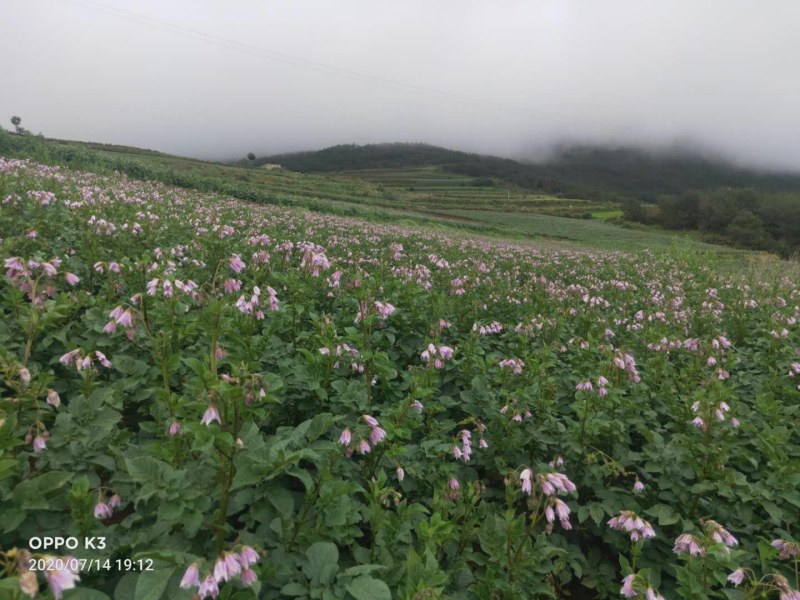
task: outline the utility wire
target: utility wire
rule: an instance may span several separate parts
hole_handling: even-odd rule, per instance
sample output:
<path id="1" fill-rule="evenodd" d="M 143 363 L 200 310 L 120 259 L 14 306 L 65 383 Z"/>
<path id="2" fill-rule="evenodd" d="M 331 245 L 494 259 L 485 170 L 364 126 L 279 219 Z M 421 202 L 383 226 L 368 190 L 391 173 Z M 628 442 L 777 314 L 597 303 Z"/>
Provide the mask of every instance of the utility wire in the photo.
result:
<path id="1" fill-rule="evenodd" d="M 413 84 L 371 74 L 355 71 L 294 56 L 280 52 L 269 50 L 171 23 L 126 10 L 110 6 L 94 0 L 64 0 L 66 3 L 140 25 L 175 34 L 195 40 L 258 57 L 271 59 L 280 62 L 309 69 L 328 74 L 379 85 L 385 85 L 438 96 L 476 106 L 490 108 L 496 111 L 517 113 L 530 119 L 537 118 L 530 110 L 480 99 L 465 95 Z M 546 119 L 575 124 L 588 124 L 587 120 L 550 115 Z"/>

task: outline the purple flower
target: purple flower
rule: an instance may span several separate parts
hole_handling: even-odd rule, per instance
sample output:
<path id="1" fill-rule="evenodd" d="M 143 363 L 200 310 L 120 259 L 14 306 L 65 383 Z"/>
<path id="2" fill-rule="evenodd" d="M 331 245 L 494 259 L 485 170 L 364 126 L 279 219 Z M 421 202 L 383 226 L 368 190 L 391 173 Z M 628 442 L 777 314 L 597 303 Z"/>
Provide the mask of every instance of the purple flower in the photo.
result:
<path id="1" fill-rule="evenodd" d="M 200 585 L 198 590 L 198 594 L 201 599 L 208 597 L 215 598 L 219 595 L 219 589 L 216 581 L 213 576 L 209 576 L 204 579 Z"/>
<path id="2" fill-rule="evenodd" d="M 100 501 L 95 505 L 94 510 L 94 517 L 98 519 L 106 519 L 112 516 L 112 510 L 110 506 L 104 502 Z"/>
<path id="3" fill-rule="evenodd" d="M 449 486 L 451 490 L 456 490 L 460 488 L 460 484 L 458 480 L 455 478 L 451 478 L 448 483 Z"/>
<path id="4" fill-rule="evenodd" d="M 531 483 L 532 473 L 531 469 L 527 468 L 520 473 L 521 487 L 523 492 L 530 495 L 532 491 L 532 485 Z"/>
<path id="5" fill-rule="evenodd" d="M 743 568 L 738 568 L 730 574 L 727 578 L 728 581 L 732 583 L 736 586 L 740 585 L 744 580 L 746 575 Z"/>
<path id="6" fill-rule="evenodd" d="M 256 563 L 260 558 L 256 550 L 249 546 L 243 546 L 239 553 L 239 561 L 240 565 L 244 568 Z"/>
<path id="7" fill-rule="evenodd" d="M 637 478 L 635 482 L 633 487 L 633 491 L 636 493 L 640 493 L 644 491 L 645 489 L 645 485 Z"/>
<path id="8" fill-rule="evenodd" d="M 364 454 L 371 452 L 371 448 L 369 444 L 366 440 L 361 439 L 359 445 L 358 449 L 359 453 Z"/>
<path id="9" fill-rule="evenodd" d="M 699 540 L 690 534 L 682 534 L 676 539 L 673 551 L 675 554 L 688 553 L 693 556 L 706 556 L 706 551 L 702 546 Z"/>
<path id="10" fill-rule="evenodd" d="M 46 448 L 46 441 L 42 436 L 38 435 L 33 439 L 33 449 L 36 453 L 44 451 Z"/>
<path id="11" fill-rule="evenodd" d="M 65 279 L 68 284 L 72 286 L 76 285 L 80 280 L 80 278 L 74 274 L 69 272 L 65 274 Z"/>
<path id="12" fill-rule="evenodd" d="M 339 443 L 344 446 L 348 446 L 352 440 L 352 436 L 351 432 L 349 428 L 345 428 L 342 432 L 339 439 Z"/>
<path id="13" fill-rule="evenodd" d="M 380 426 L 376 426 L 372 428 L 370 435 L 370 440 L 373 445 L 377 444 L 386 437 L 386 432 Z"/>
<path id="14" fill-rule="evenodd" d="M 238 274 L 244 269 L 246 265 L 239 255 L 233 255 L 229 260 L 229 265 L 232 271 Z"/>
<path id="15" fill-rule="evenodd" d="M 780 552 L 778 556 L 779 560 L 786 560 L 800 555 L 800 545 L 795 543 L 780 539 L 776 539 L 771 542 L 771 546 L 779 550 Z"/>
<path id="16" fill-rule="evenodd" d="M 199 586 L 200 582 L 199 575 L 199 571 L 196 563 L 192 563 L 186 570 L 180 583 L 180 588 L 185 589 L 190 589 L 188 588 Z"/>
<path id="17" fill-rule="evenodd" d="M 210 425 L 214 420 L 219 424 L 221 424 L 220 416 L 215 404 L 211 403 L 207 408 L 200 422 L 205 425 Z"/>
<path id="18" fill-rule="evenodd" d="M 45 573 L 45 577 L 52 592 L 55 600 L 61 600 L 64 590 L 75 588 L 75 583 L 80 580 L 78 573 L 66 568 L 62 570 L 49 570 Z M 62 563 L 66 566 L 75 563 L 73 557 L 64 557 Z M 52 562 L 59 564 L 55 561 Z"/>
<path id="19" fill-rule="evenodd" d="M 626 597 L 633 597 L 637 596 L 637 592 L 635 590 L 633 586 L 636 580 L 636 575 L 632 573 L 627 576 L 623 579 L 623 585 L 620 590 L 620 594 Z"/>
<path id="20" fill-rule="evenodd" d="M 232 553 L 226 552 L 221 556 L 219 557 L 215 563 L 213 576 L 216 582 L 227 581 L 241 572 L 241 566 L 236 555 Z"/>
<path id="21" fill-rule="evenodd" d="M 378 420 L 371 416 L 367 415 L 363 415 L 363 418 L 366 423 L 371 427 L 375 427 L 379 425 L 379 424 Z"/>
<path id="22" fill-rule="evenodd" d="M 241 573 L 241 580 L 242 584 L 246 586 L 250 586 L 255 583 L 257 579 L 257 575 L 252 569 L 245 567 Z"/>

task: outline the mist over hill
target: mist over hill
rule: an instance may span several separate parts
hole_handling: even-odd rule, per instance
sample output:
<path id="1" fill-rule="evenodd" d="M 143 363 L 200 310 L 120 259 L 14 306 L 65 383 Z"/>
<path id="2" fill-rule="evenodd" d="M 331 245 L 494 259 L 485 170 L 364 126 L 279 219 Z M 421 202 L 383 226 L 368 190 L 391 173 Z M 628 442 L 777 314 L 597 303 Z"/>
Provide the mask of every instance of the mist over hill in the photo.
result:
<path id="1" fill-rule="evenodd" d="M 422 143 L 386 143 L 363 145 L 349 144 L 329 147 L 322 150 L 280 154 L 257 158 L 252 164 L 277 163 L 290 170 L 302 172 L 325 172 L 414 167 L 434 165 L 449 171 L 478 178 L 493 178 L 528 189 L 560 195 L 593 198 L 634 198 L 651 202 L 660 196 L 690 191 L 723 188 L 748 188 L 767 191 L 800 191 L 800 174 L 765 171 L 738 165 L 693 149 L 679 147 L 656 151 L 636 147 L 579 145 L 559 147 L 544 160 L 529 162 L 453 150 Z"/>

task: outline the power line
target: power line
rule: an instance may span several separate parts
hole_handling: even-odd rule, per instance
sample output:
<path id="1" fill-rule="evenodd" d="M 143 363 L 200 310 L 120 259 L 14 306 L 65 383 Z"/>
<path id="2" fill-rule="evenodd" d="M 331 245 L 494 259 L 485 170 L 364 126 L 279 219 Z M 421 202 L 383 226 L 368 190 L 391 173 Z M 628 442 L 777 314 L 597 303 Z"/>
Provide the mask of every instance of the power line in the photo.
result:
<path id="1" fill-rule="evenodd" d="M 317 71 L 328 74 L 379 85 L 386 85 L 407 90 L 430 94 L 464 103 L 504 112 L 514 112 L 530 119 L 537 118 L 530 110 L 480 99 L 465 95 L 413 84 L 367 73 L 355 71 L 291 55 L 246 44 L 226 38 L 210 34 L 191 28 L 160 20 L 127 10 L 114 7 L 92 0 L 64 0 L 64 2 L 89 10 L 147 27 L 183 36 L 187 38 L 247 54 Z M 582 119 L 549 115 L 547 119 L 576 124 L 586 124 L 592 122 Z"/>

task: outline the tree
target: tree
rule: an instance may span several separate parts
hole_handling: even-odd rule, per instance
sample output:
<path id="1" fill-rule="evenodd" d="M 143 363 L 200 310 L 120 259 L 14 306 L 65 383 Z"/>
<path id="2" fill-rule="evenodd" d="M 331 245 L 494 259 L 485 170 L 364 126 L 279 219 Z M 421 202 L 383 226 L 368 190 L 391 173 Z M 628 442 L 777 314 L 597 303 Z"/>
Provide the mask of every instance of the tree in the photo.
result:
<path id="1" fill-rule="evenodd" d="M 763 222 L 760 217 L 748 210 L 743 210 L 738 212 L 727 227 L 727 232 L 733 241 L 737 244 L 747 248 L 771 250 L 776 244 L 766 233 Z"/>
<path id="2" fill-rule="evenodd" d="M 630 221 L 639 222 L 645 222 L 645 211 L 644 211 L 641 203 L 636 199 L 632 197 L 627 197 L 622 200 L 620 204 L 623 215 L 624 218 Z"/>
<path id="3" fill-rule="evenodd" d="M 247 159 L 251 161 L 254 161 L 256 157 L 254 153 L 251 152 L 247 154 Z"/>
<path id="4" fill-rule="evenodd" d="M 11 121 L 15 128 L 16 133 L 19 135 L 26 135 L 30 133 L 27 130 L 21 126 L 21 118 L 17 116 L 12 116 Z"/>

